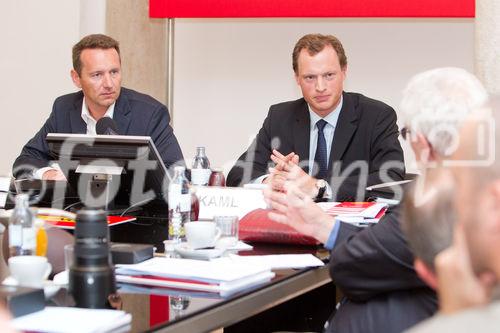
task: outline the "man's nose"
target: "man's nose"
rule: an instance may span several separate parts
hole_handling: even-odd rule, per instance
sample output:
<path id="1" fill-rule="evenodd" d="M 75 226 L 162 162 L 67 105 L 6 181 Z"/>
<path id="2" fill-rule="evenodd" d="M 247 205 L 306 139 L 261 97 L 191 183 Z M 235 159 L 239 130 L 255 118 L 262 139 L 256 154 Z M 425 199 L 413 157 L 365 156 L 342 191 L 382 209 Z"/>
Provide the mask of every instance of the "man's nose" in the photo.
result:
<path id="1" fill-rule="evenodd" d="M 320 92 L 324 91 L 326 89 L 326 85 L 323 77 L 322 76 L 318 76 L 316 83 L 316 90 Z"/>
<path id="2" fill-rule="evenodd" d="M 104 75 L 103 82 L 103 86 L 107 88 L 111 88 L 113 86 L 113 82 L 110 74 L 108 73 Z"/>

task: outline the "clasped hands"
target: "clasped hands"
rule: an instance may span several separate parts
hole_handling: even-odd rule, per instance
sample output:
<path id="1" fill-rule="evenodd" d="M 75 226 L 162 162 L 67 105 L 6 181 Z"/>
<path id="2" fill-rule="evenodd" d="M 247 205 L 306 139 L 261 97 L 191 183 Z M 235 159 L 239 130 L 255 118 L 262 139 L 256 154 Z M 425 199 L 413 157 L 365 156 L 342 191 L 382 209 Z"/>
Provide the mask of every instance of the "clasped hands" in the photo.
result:
<path id="1" fill-rule="evenodd" d="M 313 200 L 317 195 L 316 179 L 310 176 L 299 167 L 299 156 L 293 152 L 285 156 L 274 149 L 271 158 L 276 164 L 275 168 L 270 168 L 270 174 L 264 182 L 269 185 L 264 191 L 264 196 L 268 204 L 272 209 L 268 216 L 274 221 L 291 226 L 299 232 L 305 235 L 313 237 L 322 243 L 326 243 L 335 222 L 334 218 L 325 213 Z"/>
<path id="2" fill-rule="evenodd" d="M 299 165 L 299 155 L 292 152 L 285 156 L 275 149 L 274 148 L 273 153 L 270 157 L 272 161 L 276 164 L 274 168 L 269 168 L 269 176 L 265 179 L 263 183 L 267 184 L 275 191 L 285 192 L 285 184 L 288 182 L 292 182 L 303 192 L 313 198 L 317 197 L 318 189 L 316 185 L 317 180 L 306 173 Z"/>

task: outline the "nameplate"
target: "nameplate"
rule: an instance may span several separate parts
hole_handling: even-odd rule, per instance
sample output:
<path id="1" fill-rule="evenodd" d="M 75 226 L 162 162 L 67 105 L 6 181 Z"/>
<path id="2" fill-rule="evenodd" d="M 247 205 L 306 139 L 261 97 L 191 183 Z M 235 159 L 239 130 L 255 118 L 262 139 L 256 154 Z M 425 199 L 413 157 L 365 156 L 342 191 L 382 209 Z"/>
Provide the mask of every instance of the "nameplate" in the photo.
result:
<path id="1" fill-rule="evenodd" d="M 261 189 L 252 189 L 225 187 L 216 187 L 199 186 L 194 187 L 195 193 L 198 198 L 200 207 L 199 216 L 199 220 L 213 219 L 214 216 L 221 215 L 234 215 L 239 217 L 240 219 L 250 211 L 261 208 L 267 208 Z"/>
<path id="2" fill-rule="evenodd" d="M 121 175 L 123 172 L 123 167 L 118 166 L 98 165 L 87 165 L 79 164 L 75 171 L 76 173 L 89 174 L 94 174 L 115 175 Z"/>

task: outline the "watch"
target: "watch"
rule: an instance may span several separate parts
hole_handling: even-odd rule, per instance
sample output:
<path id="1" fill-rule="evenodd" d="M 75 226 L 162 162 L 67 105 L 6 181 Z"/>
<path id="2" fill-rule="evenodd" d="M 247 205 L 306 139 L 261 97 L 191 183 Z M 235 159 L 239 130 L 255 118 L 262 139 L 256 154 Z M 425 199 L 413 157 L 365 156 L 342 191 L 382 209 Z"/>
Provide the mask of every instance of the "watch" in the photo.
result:
<path id="1" fill-rule="evenodd" d="M 315 185 L 318 190 L 318 192 L 316 198 L 317 199 L 322 199 L 325 193 L 327 186 L 327 182 L 323 179 L 319 179 L 317 180 Z"/>

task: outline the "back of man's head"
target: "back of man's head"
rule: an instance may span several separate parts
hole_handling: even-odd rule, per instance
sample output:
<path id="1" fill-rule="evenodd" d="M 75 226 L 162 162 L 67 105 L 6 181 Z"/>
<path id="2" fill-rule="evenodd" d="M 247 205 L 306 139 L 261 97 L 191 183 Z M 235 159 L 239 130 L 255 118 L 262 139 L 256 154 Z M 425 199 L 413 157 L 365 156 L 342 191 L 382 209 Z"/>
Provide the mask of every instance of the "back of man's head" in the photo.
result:
<path id="1" fill-rule="evenodd" d="M 480 82 L 475 76 L 463 69 L 449 67 L 430 70 L 416 75 L 411 79 L 403 93 L 403 99 L 401 105 L 401 114 L 405 126 L 409 128 L 412 136 L 421 133 L 427 140 L 434 151 L 443 157 L 449 157 L 454 151 L 450 149 L 458 136 L 458 132 L 465 118 L 472 112 L 485 104 L 488 99 L 488 94 Z"/>
<path id="2" fill-rule="evenodd" d="M 476 273 L 492 270 L 500 280 L 500 259 L 497 255 L 500 251 L 500 132 L 499 128 L 500 120 L 500 100 L 496 98 L 491 101 L 491 108 L 484 108 L 482 112 L 468 118 L 463 127 L 461 133 L 462 143 L 454 156 L 456 160 L 460 162 L 453 170 L 457 184 L 456 204 L 459 212 L 459 223 L 463 224 L 465 232 L 472 265 Z"/>
<path id="3" fill-rule="evenodd" d="M 432 287 L 437 287 L 434 275 L 434 260 L 437 254 L 451 245 L 453 237 L 453 228 L 456 218 L 453 198 L 454 188 L 453 178 L 449 170 L 439 168 L 426 170 L 412 185 L 407 192 L 403 202 L 402 227 L 410 247 L 416 259 L 415 268 L 420 277 Z"/>
<path id="4" fill-rule="evenodd" d="M 106 35 L 100 34 L 93 34 L 83 37 L 78 43 L 73 46 L 72 50 L 72 54 L 73 68 L 80 76 L 81 74 L 82 64 L 80 56 L 83 50 L 88 49 L 109 49 L 114 48 L 120 57 L 120 53 L 119 42 L 112 38 Z"/>

